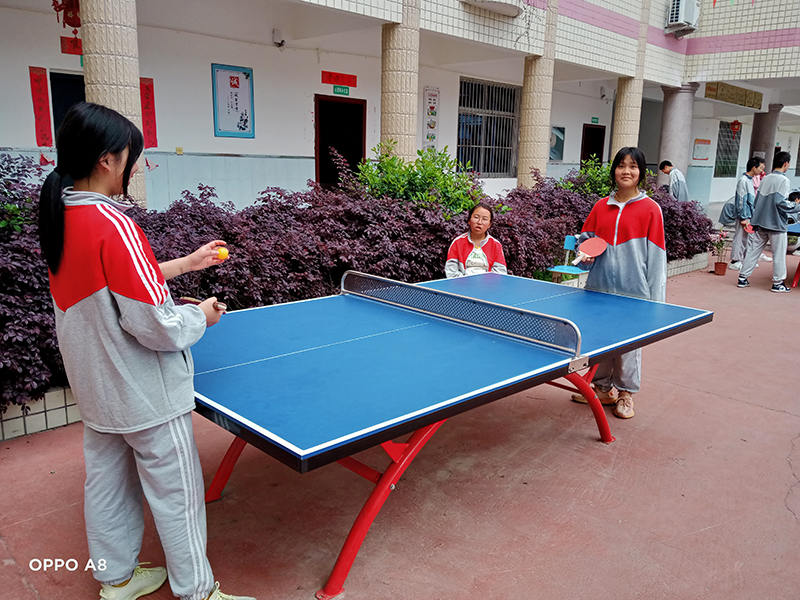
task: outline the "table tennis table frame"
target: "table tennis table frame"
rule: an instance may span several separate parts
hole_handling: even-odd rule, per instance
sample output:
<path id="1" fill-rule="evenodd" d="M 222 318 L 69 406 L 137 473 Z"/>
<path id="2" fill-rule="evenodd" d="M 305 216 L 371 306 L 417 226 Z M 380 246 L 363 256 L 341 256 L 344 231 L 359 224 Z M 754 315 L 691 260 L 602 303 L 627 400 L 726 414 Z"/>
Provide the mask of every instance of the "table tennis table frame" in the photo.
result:
<path id="1" fill-rule="evenodd" d="M 225 455 L 206 494 L 206 503 L 219 499 L 245 446 L 249 443 L 301 473 L 335 462 L 371 482 L 375 485 L 352 526 L 326 583 L 314 596 L 319 600 L 328 600 L 344 593 L 344 583 L 369 529 L 400 478 L 424 446 L 449 417 L 542 384 L 546 384 L 582 394 L 587 400 L 598 427 L 601 441 L 608 444 L 614 441 L 604 409 L 591 384 L 599 364 L 617 356 L 712 321 L 711 312 L 704 317 L 663 331 L 647 338 L 644 344 L 639 340 L 620 345 L 605 353 L 581 357 L 579 347 L 573 360 L 555 369 L 516 383 L 484 393 L 465 401 L 392 427 L 377 431 L 363 437 L 309 456 L 301 457 L 282 449 L 246 427 L 199 401 L 195 411 L 231 432 L 236 436 Z M 390 459 L 388 467 L 382 472 L 353 458 L 354 454 L 379 445 Z M 405 443 L 392 441 L 406 434 L 411 434 Z M 555 382 L 561 378 L 567 379 L 571 386 Z"/>
<path id="2" fill-rule="evenodd" d="M 402 475 L 425 445 L 445 422 L 446 418 L 422 426 L 415 430 L 405 443 L 386 440 L 378 443 L 391 460 L 389 466 L 382 472 L 348 455 L 334 460 L 340 465 L 373 483 L 375 487 L 365 502 L 349 532 L 326 584 L 314 595 L 319 600 L 330 600 L 344 592 L 344 584 L 362 544 L 372 524 Z M 599 365 L 595 364 L 585 374 L 567 373 L 562 376 L 574 386 L 572 387 L 552 381 L 541 382 L 573 392 L 579 392 L 587 399 L 599 429 L 601 442 L 610 443 L 614 441 L 604 410 L 590 383 Z M 205 497 L 207 503 L 220 499 L 237 461 L 248 442 L 244 437 L 251 437 L 245 434 L 243 438 L 237 435 L 223 458 Z M 211 418 L 200 406 L 198 411 L 218 423 L 219 418 Z M 492 401 L 485 398 L 495 394 L 488 394 L 481 397 L 486 402 Z M 504 397 L 513 393 L 506 390 L 502 393 Z"/>

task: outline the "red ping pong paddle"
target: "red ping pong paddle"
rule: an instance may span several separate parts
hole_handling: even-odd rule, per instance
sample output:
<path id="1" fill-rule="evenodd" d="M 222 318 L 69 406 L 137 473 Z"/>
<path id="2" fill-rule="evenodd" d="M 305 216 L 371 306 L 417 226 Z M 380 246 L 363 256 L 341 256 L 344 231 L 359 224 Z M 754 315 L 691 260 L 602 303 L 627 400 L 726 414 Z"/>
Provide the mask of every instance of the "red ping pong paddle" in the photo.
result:
<path id="1" fill-rule="evenodd" d="M 574 266 L 588 258 L 594 258 L 602 254 L 607 249 L 607 242 L 603 239 L 599 237 L 592 237 L 580 244 L 578 248 L 578 254 L 572 263 Z"/>
<path id="2" fill-rule="evenodd" d="M 753 233 L 754 230 L 752 225 L 748 223 L 744 228 L 745 232 L 749 234 L 749 233 Z"/>

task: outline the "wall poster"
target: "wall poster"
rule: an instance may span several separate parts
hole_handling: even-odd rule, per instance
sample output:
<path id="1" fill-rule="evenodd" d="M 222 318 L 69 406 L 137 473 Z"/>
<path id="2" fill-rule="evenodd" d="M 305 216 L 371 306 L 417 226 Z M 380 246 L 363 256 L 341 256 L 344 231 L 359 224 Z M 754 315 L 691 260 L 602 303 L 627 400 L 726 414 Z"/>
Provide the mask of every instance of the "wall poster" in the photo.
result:
<path id="1" fill-rule="evenodd" d="M 437 147 L 438 127 L 439 116 L 438 114 L 439 94 L 440 92 L 438 88 L 426 87 L 424 98 L 424 121 L 423 150 L 431 149 L 436 151 Z"/>
<path id="2" fill-rule="evenodd" d="M 215 137 L 231 137 L 254 138 L 253 79 L 253 70 L 249 68 L 237 67 L 212 63 L 212 80 L 213 92 Z"/>
<path id="3" fill-rule="evenodd" d="M 702 139 L 696 138 L 694 141 L 693 155 L 692 158 L 694 160 L 709 160 L 710 156 L 711 140 L 709 139 Z"/>

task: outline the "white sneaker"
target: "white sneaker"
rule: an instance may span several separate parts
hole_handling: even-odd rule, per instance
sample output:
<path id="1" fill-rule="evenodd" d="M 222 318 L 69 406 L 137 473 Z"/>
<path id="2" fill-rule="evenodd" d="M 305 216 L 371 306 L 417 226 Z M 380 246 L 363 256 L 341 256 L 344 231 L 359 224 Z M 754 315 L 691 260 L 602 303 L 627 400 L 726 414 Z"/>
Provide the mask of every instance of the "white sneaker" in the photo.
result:
<path id="1" fill-rule="evenodd" d="M 766 262 L 771 262 L 773 259 L 763 253 L 762 253 L 760 257 L 760 260 L 764 260 Z"/>
<path id="2" fill-rule="evenodd" d="M 800 248 L 796 250 L 791 254 L 795 256 L 800 256 Z"/>
<path id="3" fill-rule="evenodd" d="M 206 600 L 256 600 L 255 598 L 247 596 L 235 596 L 224 593 L 220 591 L 218 582 L 215 582 L 214 588 L 213 588 L 211 593 Z"/>
<path id="4" fill-rule="evenodd" d="M 740 270 L 742 266 L 742 262 L 740 261 L 735 261 L 730 264 L 730 268 L 734 270 Z"/>
<path id="5" fill-rule="evenodd" d="M 134 600 L 146 595 L 153 593 L 163 585 L 167 578 L 167 574 L 166 569 L 162 567 L 148 568 L 137 566 L 134 571 L 128 583 L 120 587 L 116 587 L 103 584 L 100 593 L 101 600 Z"/>

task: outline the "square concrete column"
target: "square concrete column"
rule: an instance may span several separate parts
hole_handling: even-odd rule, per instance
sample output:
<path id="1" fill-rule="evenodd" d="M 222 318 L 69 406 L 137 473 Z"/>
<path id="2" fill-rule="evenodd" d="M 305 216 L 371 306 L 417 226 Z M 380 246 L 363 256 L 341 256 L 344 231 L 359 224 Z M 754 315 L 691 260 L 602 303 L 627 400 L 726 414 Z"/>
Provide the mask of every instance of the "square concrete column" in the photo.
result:
<path id="1" fill-rule="evenodd" d="M 620 148 L 638 146 L 643 88 L 643 79 L 639 77 L 618 78 L 612 142 L 612 157 Z"/>
<path id="2" fill-rule="evenodd" d="M 753 157 L 757 154 L 765 159 L 766 165 L 766 172 L 771 172 L 780 111 L 782 110 L 783 104 L 768 104 L 768 113 L 754 113 L 753 128 L 749 152 L 749 157 Z"/>
<path id="3" fill-rule="evenodd" d="M 661 137 L 659 147 L 659 155 L 656 162 L 667 160 L 676 168 L 686 175 L 691 155 L 692 145 L 692 131 L 693 109 L 695 94 L 700 85 L 695 82 L 683 84 L 680 88 L 662 86 L 664 97 L 661 128 Z M 670 176 L 659 173 L 658 184 L 667 184 Z"/>
<path id="4" fill-rule="evenodd" d="M 403 0 L 402 24 L 383 24 L 382 33 L 381 82 L 381 143 L 391 140 L 397 142 L 393 153 L 407 162 L 415 161 L 417 154 L 417 121 L 418 99 L 419 41 L 420 0 Z"/>
<path id="5" fill-rule="evenodd" d="M 558 0 L 550 0 L 547 4 L 545 34 L 542 57 L 530 56 L 525 57 L 520 119 L 520 134 L 518 164 L 518 185 L 528 187 L 534 185 L 533 169 L 538 170 L 543 177 L 546 173 L 549 159 L 551 128 L 551 116 L 556 30 L 558 15 Z"/>
<path id="6" fill-rule="evenodd" d="M 135 0 L 81 0 L 80 9 L 81 15 L 84 64 L 84 78 L 87 101 L 106 106 L 115 110 L 130 120 L 141 129 L 142 125 L 141 102 L 139 83 L 138 38 Z M 144 175 L 140 165 L 140 171 L 130 180 L 129 193 L 141 206 L 146 206 L 146 189 Z"/>

